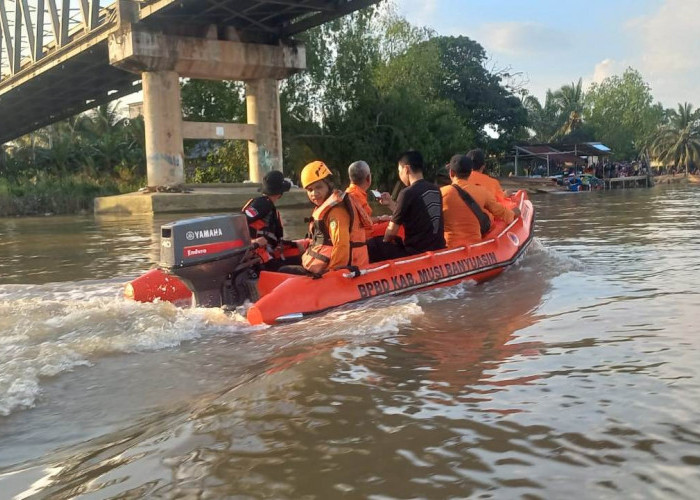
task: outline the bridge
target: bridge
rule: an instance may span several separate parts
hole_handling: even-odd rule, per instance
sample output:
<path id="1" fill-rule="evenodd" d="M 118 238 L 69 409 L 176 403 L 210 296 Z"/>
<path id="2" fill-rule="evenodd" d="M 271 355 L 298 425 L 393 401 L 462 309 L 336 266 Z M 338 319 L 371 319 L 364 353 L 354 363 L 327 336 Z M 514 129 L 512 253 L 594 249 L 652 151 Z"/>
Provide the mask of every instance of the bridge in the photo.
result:
<path id="1" fill-rule="evenodd" d="M 52 123 L 143 89 L 148 179 L 149 187 L 181 185 L 184 181 L 183 138 L 242 139 L 249 141 L 250 179 L 257 182 L 270 169 L 282 170 L 282 154 L 278 81 L 305 68 L 305 47 L 293 39 L 294 35 L 380 1 L 376 0 L 142 0 L 70 0 L 0 0 L 0 144 Z M 182 120 L 179 84 L 180 77 L 245 81 L 248 120 L 246 124 L 186 122 Z"/>

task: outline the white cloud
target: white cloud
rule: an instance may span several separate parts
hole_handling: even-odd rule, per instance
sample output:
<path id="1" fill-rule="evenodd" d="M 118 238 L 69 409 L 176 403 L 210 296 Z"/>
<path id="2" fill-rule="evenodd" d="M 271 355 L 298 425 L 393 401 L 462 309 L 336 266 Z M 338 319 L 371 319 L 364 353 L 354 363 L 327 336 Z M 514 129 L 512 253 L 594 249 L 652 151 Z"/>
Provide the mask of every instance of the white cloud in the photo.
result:
<path id="1" fill-rule="evenodd" d="M 613 75 L 618 72 L 618 66 L 617 62 L 613 60 L 608 58 L 596 64 L 591 81 L 593 83 L 601 83 L 604 79 Z"/>
<path id="2" fill-rule="evenodd" d="M 616 75 L 621 75 L 630 64 L 612 59 L 606 58 L 595 65 L 592 75 L 583 78 L 584 89 L 587 89 L 593 83 L 599 84 L 608 77 Z"/>
<path id="3" fill-rule="evenodd" d="M 687 101 L 700 106 L 700 93 L 697 88 L 700 77 L 700 26 L 700 0 L 665 0 L 659 9 L 650 15 L 635 19 L 628 24 L 627 29 L 640 50 L 632 66 L 640 70 L 643 76 L 651 85 L 654 96 L 668 107 L 674 107 L 679 102 Z"/>
<path id="4" fill-rule="evenodd" d="M 433 24 L 437 8 L 438 0 L 403 0 L 401 3 L 401 11 L 410 21 L 421 26 Z"/>
<path id="5" fill-rule="evenodd" d="M 568 48 L 570 44 L 569 37 L 563 32 L 551 27 L 532 22 L 506 22 L 504 23 L 491 23 L 483 25 L 478 31 L 477 38 L 490 50 L 501 54 L 514 56 L 546 54 Z"/>

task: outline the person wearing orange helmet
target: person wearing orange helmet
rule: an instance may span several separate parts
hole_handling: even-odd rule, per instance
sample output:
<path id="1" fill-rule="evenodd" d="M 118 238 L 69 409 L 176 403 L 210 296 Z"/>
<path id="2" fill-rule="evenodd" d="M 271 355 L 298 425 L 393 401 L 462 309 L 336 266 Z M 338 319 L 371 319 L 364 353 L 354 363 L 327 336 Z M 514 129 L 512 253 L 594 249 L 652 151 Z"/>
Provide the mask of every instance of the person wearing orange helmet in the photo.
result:
<path id="1" fill-rule="evenodd" d="M 309 228 L 309 237 L 308 246 L 302 257 L 303 272 L 315 274 L 348 266 L 364 267 L 369 264 L 366 242 L 366 228 L 371 226 L 372 222 L 368 215 L 356 205 L 352 198 L 342 191 L 336 190 L 331 178 L 333 172 L 321 161 L 315 161 L 306 165 L 301 173 L 301 183 L 311 201 L 315 206 Z M 295 266 L 284 266 L 279 271 L 286 272 L 299 273 L 300 269 Z"/>

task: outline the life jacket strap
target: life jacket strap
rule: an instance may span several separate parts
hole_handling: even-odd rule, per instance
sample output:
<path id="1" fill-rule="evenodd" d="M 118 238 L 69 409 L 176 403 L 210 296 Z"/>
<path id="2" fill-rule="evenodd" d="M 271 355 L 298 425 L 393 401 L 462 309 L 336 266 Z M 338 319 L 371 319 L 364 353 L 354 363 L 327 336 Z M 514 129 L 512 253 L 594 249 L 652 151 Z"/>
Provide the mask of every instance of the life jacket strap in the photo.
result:
<path id="1" fill-rule="evenodd" d="M 322 254 L 317 252 L 311 248 L 310 248 L 306 251 L 309 256 L 310 256 L 323 262 L 326 264 L 330 264 L 330 258 Z"/>

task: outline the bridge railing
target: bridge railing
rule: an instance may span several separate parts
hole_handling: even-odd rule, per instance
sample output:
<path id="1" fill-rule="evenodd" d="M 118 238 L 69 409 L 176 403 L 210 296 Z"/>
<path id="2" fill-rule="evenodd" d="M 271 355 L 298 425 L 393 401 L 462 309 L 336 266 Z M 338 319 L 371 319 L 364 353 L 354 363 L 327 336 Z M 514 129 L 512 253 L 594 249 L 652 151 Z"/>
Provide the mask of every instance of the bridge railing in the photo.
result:
<path id="1" fill-rule="evenodd" d="M 103 24 L 115 22 L 116 17 L 114 0 L 0 0 L 0 81 L 13 76 L 21 70 L 42 59 L 53 52 L 86 35 Z"/>

